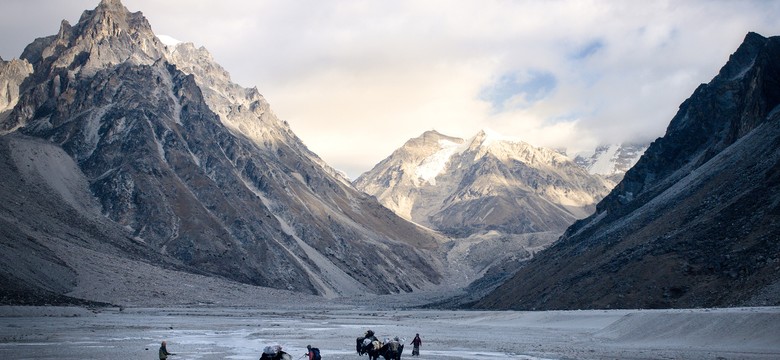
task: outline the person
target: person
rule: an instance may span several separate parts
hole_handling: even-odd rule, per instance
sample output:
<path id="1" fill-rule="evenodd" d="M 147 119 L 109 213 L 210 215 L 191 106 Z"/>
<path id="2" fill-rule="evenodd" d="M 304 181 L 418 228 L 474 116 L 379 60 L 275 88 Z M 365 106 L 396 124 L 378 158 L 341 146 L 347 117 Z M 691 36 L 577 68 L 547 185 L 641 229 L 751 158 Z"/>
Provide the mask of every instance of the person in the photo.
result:
<path id="1" fill-rule="evenodd" d="M 413 344 L 412 356 L 419 356 L 419 348 L 422 342 L 420 338 L 419 333 L 417 333 L 411 343 L 412 346 Z"/>
<path id="2" fill-rule="evenodd" d="M 305 354 L 308 358 L 308 360 L 321 360 L 321 356 L 318 348 L 315 348 L 310 345 L 307 345 L 307 353 Z"/>
<path id="3" fill-rule="evenodd" d="M 168 352 L 166 345 L 166 341 L 162 341 L 161 344 L 159 351 L 159 359 L 162 360 L 166 360 L 169 355 L 175 355 L 175 354 Z"/>

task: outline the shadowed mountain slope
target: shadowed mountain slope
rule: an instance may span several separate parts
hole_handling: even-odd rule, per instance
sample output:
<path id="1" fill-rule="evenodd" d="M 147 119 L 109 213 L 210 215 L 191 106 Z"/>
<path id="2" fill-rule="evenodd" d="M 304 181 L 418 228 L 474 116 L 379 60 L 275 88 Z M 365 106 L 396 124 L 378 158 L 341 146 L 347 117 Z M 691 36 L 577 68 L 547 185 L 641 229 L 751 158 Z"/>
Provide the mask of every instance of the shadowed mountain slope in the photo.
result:
<path id="1" fill-rule="evenodd" d="M 475 305 L 480 308 L 513 309 L 642 308 L 754 305 L 776 305 L 780 302 L 780 154 L 780 37 L 765 38 L 750 32 L 743 43 L 711 82 L 701 86 L 680 107 L 663 137 L 653 142 L 635 166 L 627 172 L 621 183 L 598 205 L 596 214 L 571 226 L 560 240 L 524 266 L 515 276 Z"/>

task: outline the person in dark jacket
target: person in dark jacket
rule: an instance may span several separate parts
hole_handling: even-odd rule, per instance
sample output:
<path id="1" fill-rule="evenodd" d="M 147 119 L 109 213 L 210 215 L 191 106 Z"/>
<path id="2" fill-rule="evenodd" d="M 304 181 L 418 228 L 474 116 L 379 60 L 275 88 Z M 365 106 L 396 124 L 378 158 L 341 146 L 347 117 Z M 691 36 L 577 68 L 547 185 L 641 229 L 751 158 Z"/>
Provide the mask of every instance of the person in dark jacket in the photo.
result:
<path id="1" fill-rule="evenodd" d="M 419 336 L 419 334 L 416 334 L 416 335 L 413 340 L 412 339 L 411 345 L 413 345 L 412 356 L 419 356 L 419 348 L 422 342 Z"/>
<path id="2" fill-rule="evenodd" d="M 167 359 L 169 355 L 175 355 L 175 354 L 168 352 L 166 345 L 166 341 L 162 341 L 161 345 L 159 349 L 159 359 L 161 360 L 165 360 Z"/>

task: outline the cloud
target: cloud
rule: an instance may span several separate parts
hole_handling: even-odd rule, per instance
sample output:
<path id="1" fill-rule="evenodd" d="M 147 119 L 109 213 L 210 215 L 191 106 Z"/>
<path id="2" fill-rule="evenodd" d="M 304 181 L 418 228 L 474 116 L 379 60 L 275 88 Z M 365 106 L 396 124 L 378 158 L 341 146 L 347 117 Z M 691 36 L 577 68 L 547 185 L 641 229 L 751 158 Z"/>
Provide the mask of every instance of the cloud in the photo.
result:
<path id="1" fill-rule="evenodd" d="M 526 108 L 546 97 L 553 91 L 556 86 L 557 81 L 554 75 L 550 72 L 535 70 L 531 69 L 524 74 L 511 73 L 502 75 L 494 82 L 480 92 L 480 99 L 490 102 L 494 112 L 501 112 L 509 108 Z"/>
<path id="2" fill-rule="evenodd" d="M 581 0 L 542 1 L 470 0 L 457 1 L 261 0 L 186 1 L 122 0 L 131 11 L 143 11 L 156 33 L 205 46 L 241 86 L 258 86 L 280 118 L 287 121 L 303 141 L 330 164 L 354 177 L 367 170 L 409 139 L 431 128 L 452 136 L 469 137 L 484 127 L 539 146 L 585 148 L 602 143 L 651 139 L 661 136 L 679 106 L 700 83 L 709 82 L 750 30 L 767 36 L 780 34 L 780 25 L 774 17 L 780 12 L 780 1 L 611 1 Z M 94 8 L 98 1 L 8 0 L 0 17 L 0 29 L 4 35 L 0 53 L 5 58 L 18 56 L 24 46 L 36 37 L 56 33 L 61 17 L 75 22 L 83 10 Z"/>
<path id="3" fill-rule="evenodd" d="M 597 39 L 589 42 L 582 47 L 578 49 L 571 55 L 572 59 L 577 60 L 582 60 L 587 58 L 596 53 L 604 47 L 603 40 Z"/>

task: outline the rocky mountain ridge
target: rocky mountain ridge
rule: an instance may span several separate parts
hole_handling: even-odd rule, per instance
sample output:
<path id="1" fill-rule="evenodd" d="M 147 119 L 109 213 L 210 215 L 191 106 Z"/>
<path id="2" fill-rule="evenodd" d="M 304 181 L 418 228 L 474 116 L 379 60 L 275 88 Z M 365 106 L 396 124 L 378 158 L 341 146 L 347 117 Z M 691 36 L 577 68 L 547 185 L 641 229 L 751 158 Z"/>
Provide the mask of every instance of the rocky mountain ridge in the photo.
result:
<path id="1" fill-rule="evenodd" d="M 232 83 L 227 73 L 205 51 L 184 43 L 171 48 L 159 41 L 141 12 L 131 13 L 117 0 L 102 0 L 95 10 L 85 11 L 75 26 L 63 21 L 58 35 L 38 39 L 28 46 L 20 58 L 32 65 L 33 72 L 22 81 L 13 80 L 10 72 L 0 73 L 0 79 L 20 84 L 18 101 L 0 122 L 0 134 L 16 143 L 43 149 L 40 140 L 62 149 L 76 165 L 73 176 L 86 178 L 84 191 L 94 197 L 99 207 L 71 207 L 74 212 L 89 218 L 100 215 L 118 226 L 99 226 L 96 233 L 120 230 L 125 234 L 105 237 L 106 241 L 117 246 L 129 239 L 145 249 L 142 259 L 157 259 L 150 254 L 161 254 L 179 269 L 226 278 L 243 283 L 329 296 L 369 293 L 409 292 L 433 286 L 441 282 L 444 265 L 436 250 L 442 237 L 401 219 L 352 186 L 303 145 L 286 123 L 279 120 L 256 89 L 244 89 Z M 59 263 L 71 268 L 81 268 L 53 249 L 55 243 L 74 241 L 29 230 L 21 233 L 40 244 L 40 248 L 25 255 L 31 261 Z M 18 278 L 29 262 L 11 260 L 4 271 L 14 283 L 30 283 L 31 291 L 43 290 L 62 294 L 79 285 L 79 272 L 56 286 L 39 283 L 34 276 Z M 11 169 L 22 169 L 34 165 L 35 157 L 19 157 Z M 19 228 L 41 219 L 8 217 Z M 5 246 L 14 246 L 14 238 L 4 238 Z M 24 174 L 10 174 L 25 182 Z M 78 222 L 66 226 L 81 228 Z"/>
<path id="2" fill-rule="evenodd" d="M 467 237 L 477 233 L 491 231 L 513 234 L 562 231 L 577 219 L 588 216 L 594 209 L 593 205 L 609 192 L 609 184 L 600 178 L 592 176 L 563 155 L 551 150 L 534 147 L 526 143 L 501 139 L 498 135 L 482 131 L 468 140 L 443 135 L 435 131 L 429 131 L 416 138 L 410 140 L 390 156 L 354 181 L 356 187 L 376 197 L 383 204 L 405 218 L 455 237 Z"/>
<path id="3" fill-rule="evenodd" d="M 701 85 L 680 107 L 663 137 L 653 142 L 641 158 L 611 193 L 599 203 L 595 214 L 572 225 L 558 242 L 521 268 L 515 276 L 475 305 L 480 308 L 509 309 L 645 308 L 780 305 L 780 241 L 779 180 L 780 165 L 780 37 L 767 38 L 750 32 L 742 44 L 710 83 Z"/>

